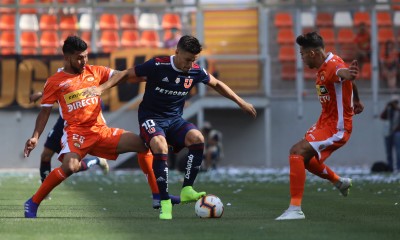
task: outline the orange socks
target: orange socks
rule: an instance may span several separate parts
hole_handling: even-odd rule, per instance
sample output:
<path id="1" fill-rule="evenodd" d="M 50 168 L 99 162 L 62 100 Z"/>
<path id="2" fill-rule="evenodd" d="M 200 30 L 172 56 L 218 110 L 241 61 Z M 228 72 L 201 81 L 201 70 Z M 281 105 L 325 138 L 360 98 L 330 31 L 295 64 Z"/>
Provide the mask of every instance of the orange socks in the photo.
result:
<path id="1" fill-rule="evenodd" d="M 324 179 L 326 179 L 333 183 L 337 182 L 339 180 L 339 176 L 334 172 L 327 166 L 323 163 L 320 163 L 314 156 L 310 161 L 306 167 L 307 170 L 315 175 L 316 175 Z"/>
<path id="2" fill-rule="evenodd" d="M 57 167 L 59 168 L 56 168 L 52 171 L 50 173 L 45 179 L 37 191 L 32 198 L 32 201 L 37 204 L 40 204 L 43 199 L 57 186 L 62 182 L 68 177 L 61 168 L 62 167 Z"/>
<path id="3" fill-rule="evenodd" d="M 152 164 L 153 166 L 153 156 L 150 150 L 149 149 L 147 153 L 137 153 L 138 155 L 138 161 L 139 165 L 143 172 L 146 176 L 148 183 L 151 189 L 152 193 L 156 193 L 158 194 L 159 192 L 155 176 L 154 174 Z"/>
<path id="4" fill-rule="evenodd" d="M 301 206 L 301 203 L 303 195 L 306 176 L 304 161 L 304 157 L 300 155 L 290 155 L 289 157 L 290 171 L 290 190 L 291 198 L 290 205 L 299 206 Z"/>

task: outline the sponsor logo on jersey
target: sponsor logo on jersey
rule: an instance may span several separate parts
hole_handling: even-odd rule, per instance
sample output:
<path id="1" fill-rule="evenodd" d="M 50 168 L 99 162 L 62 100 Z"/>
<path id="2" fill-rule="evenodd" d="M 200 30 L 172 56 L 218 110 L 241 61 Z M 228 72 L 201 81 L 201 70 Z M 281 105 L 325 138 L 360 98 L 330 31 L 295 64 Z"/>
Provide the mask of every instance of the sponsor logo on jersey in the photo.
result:
<path id="1" fill-rule="evenodd" d="M 68 112 L 87 106 L 92 105 L 98 104 L 98 97 L 94 97 L 86 98 L 83 94 L 83 92 L 87 89 L 80 89 L 64 95 L 64 98 L 68 108 Z"/>
<path id="2" fill-rule="evenodd" d="M 167 95 L 181 96 L 185 96 L 189 93 L 188 92 L 176 91 L 165 89 L 158 87 L 156 87 L 155 91 L 159 92 L 159 93 Z"/>
<path id="3" fill-rule="evenodd" d="M 85 76 L 84 81 L 86 81 L 91 82 L 95 80 L 95 79 L 93 75 L 87 75 L 89 76 Z"/>
<path id="4" fill-rule="evenodd" d="M 330 100 L 329 92 L 325 86 L 323 85 L 316 85 L 317 92 L 319 99 L 320 102 L 322 103 L 329 102 Z"/>
<path id="5" fill-rule="evenodd" d="M 70 79 L 68 80 L 63 82 L 59 84 L 59 87 L 62 88 L 67 88 L 71 85 L 69 83 L 73 80 Z"/>

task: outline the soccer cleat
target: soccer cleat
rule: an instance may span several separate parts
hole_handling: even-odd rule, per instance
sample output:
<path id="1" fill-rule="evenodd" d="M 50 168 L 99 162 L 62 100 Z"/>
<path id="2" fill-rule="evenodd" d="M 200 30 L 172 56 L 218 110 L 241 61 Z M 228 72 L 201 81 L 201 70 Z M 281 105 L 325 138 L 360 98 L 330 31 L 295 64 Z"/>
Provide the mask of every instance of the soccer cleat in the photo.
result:
<path id="1" fill-rule="evenodd" d="M 298 220 L 305 219 L 305 217 L 304 213 L 300 210 L 286 210 L 283 214 L 275 219 L 276 220 Z"/>
<path id="2" fill-rule="evenodd" d="M 103 158 L 98 157 L 99 163 L 100 168 L 103 170 L 104 175 L 107 175 L 109 172 L 109 166 L 107 160 Z"/>
<path id="3" fill-rule="evenodd" d="M 161 206 L 159 218 L 162 220 L 168 220 L 172 219 L 172 204 L 171 199 L 167 199 L 169 200 L 161 200 Z"/>
<path id="4" fill-rule="evenodd" d="M 153 194 L 153 209 L 159 209 L 161 205 L 160 204 L 160 198 L 159 194 Z M 178 196 L 173 195 L 169 195 L 170 199 L 171 199 L 172 205 L 180 204 L 181 200 L 180 202 L 180 197 Z"/>
<path id="5" fill-rule="evenodd" d="M 50 194 L 46 195 L 47 196 L 43 199 L 46 200 L 51 200 L 52 199 Z"/>
<path id="6" fill-rule="evenodd" d="M 24 210 L 25 218 L 36 218 L 37 212 L 39 206 L 40 205 L 35 203 L 31 200 L 33 199 L 31 198 L 27 200 L 24 205 Z"/>
<path id="7" fill-rule="evenodd" d="M 341 194 L 345 197 L 347 197 L 350 191 L 350 189 L 352 186 L 352 179 L 350 178 L 340 178 L 338 182 L 335 183 L 336 188 L 338 188 Z"/>
<path id="8" fill-rule="evenodd" d="M 206 195 L 206 192 L 196 192 L 193 188 L 192 186 L 187 186 L 181 189 L 180 197 L 181 203 L 188 203 L 197 201 L 197 200 Z"/>

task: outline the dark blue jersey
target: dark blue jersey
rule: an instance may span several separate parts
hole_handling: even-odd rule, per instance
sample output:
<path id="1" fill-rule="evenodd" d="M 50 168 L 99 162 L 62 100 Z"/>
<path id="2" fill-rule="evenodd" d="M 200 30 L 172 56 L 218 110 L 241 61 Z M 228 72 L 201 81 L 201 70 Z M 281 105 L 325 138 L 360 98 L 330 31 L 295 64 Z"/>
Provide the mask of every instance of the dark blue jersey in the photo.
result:
<path id="1" fill-rule="evenodd" d="M 202 68 L 195 63 L 189 71 L 190 72 L 185 73 L 175 67 L 173 63 L 173 56 L 166 57 L 160 57 L 154 58 L 142 64 L 135 67 L 136 75 L 140 77 L 147 77 L 145 92 L 141 103 L 139 107 L 138 115 L 139 119 L 150 118 L 166 118 L 182 116 L 185 100 L 191 89 L 199 82 L 206 84 L 210 81 L 210 77 L 204 68 Z"/>

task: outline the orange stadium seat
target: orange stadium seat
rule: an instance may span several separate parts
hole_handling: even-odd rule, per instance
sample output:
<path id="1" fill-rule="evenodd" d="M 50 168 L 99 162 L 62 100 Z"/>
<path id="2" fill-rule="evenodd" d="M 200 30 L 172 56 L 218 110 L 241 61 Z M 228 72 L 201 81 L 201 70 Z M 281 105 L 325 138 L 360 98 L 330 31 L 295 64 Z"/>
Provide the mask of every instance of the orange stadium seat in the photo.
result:
<path id="1" fill-rule="evenodd" d="M 14 31 L 3 31 L 2 33 L 1 31 L 0 42 L 0 53 L 4 55 L 15 54 L 15 35 Z"/>
<path id="2" fill-rule="evenodd" d="M 120 45 L 120 40 L 119 35 L 117 31 L 110 30 L 106 30 L 101 33 L 101 35 L 100 40 L 98 44 L 99 44 L 99 50 L 102 52 L 107 53 L 117 49 Z"/>
<path id="3" fill-rule="evenodd" d="M 324 41 L 324 43 L 328 45 L 336 43 L 335 42 L 335 34 L 333 28 L 321 28 L 319 31 L 320 35 L 323 37 Z"/>
<path id="4" fill-rule="evenodd" d="M 166 13 L 163 15 L 162 22 L 162 28 L 165 29 L 170 29 L 172 28 L 181 29 L 182 27 L 180 16 L 179 14 L 173 13 Z"/>
<path id="5" fill-rule="evenodd" d="M 13 9 L 6 7 L 0 7 L 0 12 L 1 14 L 10 13 L 15 13 L 15 9 Z M 0 4 L 5 5 L 11 4 L 15 4 L 15 0 L 0 0 Z"/>
<path id="6" fill-rule="evenodd" d="M 39 28 L 42 30 L 58 30 L 58 26 L 57 15 L 51 14 L 42 14 L 39 21 Z"/>
<path id="7" fill-rule="evenodd" d="M 138 20 L 136 15 L 130 14 L 123 14 L 120 21 L 120 25 L 121 29 L 138 29 Z"/>
<path id="8" fill-rule="evenodd" d="M 25 55 L 30 54 L 37 54 L 37 50 L 39 46 L 39 44 L 38 37 L 36 32 L 22 32 L 21 35 L 20 42 L 22 50 L 21 53 Z"/>
<path id="9" fill-rule="evenodd" d="M 37 12 L 36 8 L 20 8 L 20 13 L 29 14 L 36 14 Z M 19 2 L 21 6 L 25 5 L 30 4 L 34 4 L 37 2 L 34 0 L 20 0 Z"/>
<path id="10" fill-rule="evenodd" d="M 353 18 L 355 27 L 356 26 L 357 26 L 361 24 L 361 23 L 365 23 L 368 26 L 370 26 L 371 23 L 370 16 L 369 12 L 355 12 Z"/>
<path id="11" fill-rule="evenodd" d="M 77 30 L 78 28 L 78 20 L 76 15 L 64 15 L 60 17 L 60 21 L 59 26 L 60 30 Z"/>
<path id="12" fill-rule="evenodd" d="M 393 26 L 392 17 L 390 12 L 383 11 L 379 11 L 376 16 L 377 18 L 377 23 L 378 27 L 391 27 Z"/>
<path id="13" fill-rule="evenodd" d="M 294 31 L 293 32 L 292 28 L 280 28 L 282 29 L 278 29 L 277 40 L 278 44 L 293 44 L 295 40 Z"/>
<path id="14" fill-rule="evenodd" d="M 286 46 L 281 46 L 279 49 L 278 58 L 280 62 L 294 62 L 296 59 L 296 54 L 295 47 L 290 45 L 284 45 Z"/>
<path id="15" fill-rule="evenodd" d="M 283 12 L 279 12 L 275 14 L 274 19 L 274 23 L 275 27 L 279 28 L 286 27 L 292 27 L 293 25 L 293 21 L 291 13 Z"/>
<path id="16" fill-rule="evenodd" d="M 370 80 L 371 78 L 371 74 L 372 72 L 371 67 L 371 63 L 369 62 L 364 62 L 362 66 L 361 74 L 360 75 L 360 79 L 365 80 Z"/>
<path id="17" fill-rule="evenodd" d="M 60 42 L 57 31 L 43 31 L 41 35 L 40 40 L 39 42 L 42 49 L 42 54 L 48 55 L 51 54 L 57 54 L 59 51 Z"/>
<path id="18" fill-rule="evenodd" d="M 119 28 L 118 18 L 116 14 L 111 14 L 105 13 L 100 15 L 99 24 L 100 30 L 118 30 Z"/>
<path id="19" fill-rule="evenodd" d="M 84 31 L 79 34 L 80 38 L 86 42 L 89 48 L 91 45 L 91 31 Z"/>
<path id="20" fill-rule="evenodd" d="M 78 32 L 73 30 L 63 30 L 65 31 L 61 31 L 60 36 L 61 34 L 61 39 L 59 40 L 63 43 L 65 39 L 69 36 L 79 35 L 78 34 Z"/>
<path id="21" fill-rule="evenodd" d="M 354 40 L 355 36 L 354 32 L 352 28 L 341 28 L 338 30 L 337 41 L 340 44 L 347 44 L 354 43 Z"/>
<path id="22" fill-rule="evenodd" d="M 15 15 L 13 14 L 2 14 L 0 17 L 0 30 L 14 30 L 15 28 Z"/>
<path id="23" fill-rule="evenodd" d="M 121 41 L 121 46 L 125 48 L 136 47 L 140 46 L 140 42 L 139 33 L 137 30 L 125 30 L 122 32 Z"/>
<path id="24" fill-rule="evenodd" d="M 333 27 L 334 24 L 333 19 L 333 15 L 332 13 L 324 12 L 318 12 L 316 18 L 316 25 L 318 28 L 323 27 Z"/>
<path id="25" fill-rule="evenodd" d="M 159 47 L 160 45 L 160 38 L 158 32 L 155 30 L 145 30 L 141 33 L 140 40 L 140 45 L 144 47 Z"/>
<path id="26" fill-rule="evenodd" d="M 282 80 L 295 80 L 296 74 L 296 66 L 294 62 L 286 62 L 281 64 L 281 76 Z"/>
<path id="27" fill-rule="evenodd" d="M 381 28 L 379 29 L 378 30 L 378 42 L 379 44 L 383 44 L 387 41 L 389 40 L 394 42 L 395 40 L 394 32 L 392 28 Z"/>

